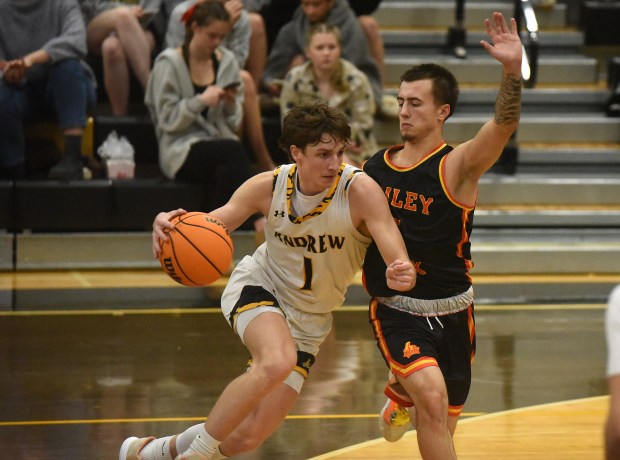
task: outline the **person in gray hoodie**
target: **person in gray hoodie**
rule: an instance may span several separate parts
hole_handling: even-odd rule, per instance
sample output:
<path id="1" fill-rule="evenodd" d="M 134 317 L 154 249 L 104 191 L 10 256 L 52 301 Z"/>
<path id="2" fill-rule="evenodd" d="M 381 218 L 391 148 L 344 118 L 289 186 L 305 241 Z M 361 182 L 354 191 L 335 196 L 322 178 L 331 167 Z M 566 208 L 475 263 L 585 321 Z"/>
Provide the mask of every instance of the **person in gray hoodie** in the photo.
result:
<path id="1" fill-rule="evenodd" d="M 187 28 L 183 44 L 180 48 L 167 48 L 157 57 L 146 87 L 145 101 L 154 124 L 159 146 L 159 162 L 164 175 L 171 179 L 204 184 L 205 188 L 205 209 L 212 209 L 223 205 L 233 193 L 250 175 L 247 155 L 236 133 L 242 121 L 243 90 L 239 67 L 233 53 L 220 46 L 229 29 L 230 15 L 221 3 L 214 1 L 206 1 L 192 6 L 182 18 Z"/>
<path id="2" fill-rule="evenodd" d="M 25 124 L 33 120 L 55 118 L 64 134 L 64 153 L 60 162 L 49 171 L 52 179 L 82 179 L 81 147 L 83 130 L 86 124 L 88 106 L 95 103 L 94 82 L 86 68 L 80 64 L 86 53 L 85 27 L 79 7 L 73 0 L 12 0 L 0 2 L 0 75 L 0 124 L 2 131 L 0 138 L 0 179 L 20 179 L 26 176 L 25 140 L 24 131 Z"/>

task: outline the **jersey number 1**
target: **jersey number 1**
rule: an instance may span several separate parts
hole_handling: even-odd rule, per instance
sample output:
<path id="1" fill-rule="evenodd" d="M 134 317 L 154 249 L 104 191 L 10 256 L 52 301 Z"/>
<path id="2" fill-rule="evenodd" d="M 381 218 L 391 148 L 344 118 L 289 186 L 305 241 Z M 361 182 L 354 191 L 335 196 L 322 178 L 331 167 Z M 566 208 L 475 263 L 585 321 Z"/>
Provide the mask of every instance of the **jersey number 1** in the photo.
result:
<path id="1" fill-rule="evenodd" d="M 304 257 L 304 284 L 301 289 L 304 290 L 311 290 L 312 277 L 313 273 L 312 266 L 312 262 L 310 258 Z"/>

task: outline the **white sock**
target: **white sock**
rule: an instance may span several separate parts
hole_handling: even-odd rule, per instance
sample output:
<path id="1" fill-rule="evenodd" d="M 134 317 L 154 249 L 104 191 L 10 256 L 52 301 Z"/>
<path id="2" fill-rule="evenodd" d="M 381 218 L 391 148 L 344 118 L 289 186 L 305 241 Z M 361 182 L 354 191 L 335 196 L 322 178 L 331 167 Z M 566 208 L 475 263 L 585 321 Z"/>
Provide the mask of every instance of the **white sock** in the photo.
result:
<path id="1" fill-rule="evenodd" d="M 181 454 L 184 456 L 188 456 L 192 454 L 199 454 L 211 460 L 211 458 L 218 448 L 218 447 L 221 442 L 215 439 L 206 432 L 206 431 L 203 425 L 192 442 L 188 450 L 185 451 Z"/>
<path id="2" fill-rule="evenodd" d="M 192 442 L 197 435 L 204 426 L 204 422 L 193 426 L 187 429 L 182 433 L 177 436 L 176 443 L 176 449 L 179 454 L 186 451 L 190 446 Z"/>
<path id="3" fill-rule="evenodd" d="M 150 442 L 144 447 L 140 453 L 141 460 L 174 460 L 171 455 L 169 447 L 172 436 L 167 436 L 169 437 L 158 438 Z"/>

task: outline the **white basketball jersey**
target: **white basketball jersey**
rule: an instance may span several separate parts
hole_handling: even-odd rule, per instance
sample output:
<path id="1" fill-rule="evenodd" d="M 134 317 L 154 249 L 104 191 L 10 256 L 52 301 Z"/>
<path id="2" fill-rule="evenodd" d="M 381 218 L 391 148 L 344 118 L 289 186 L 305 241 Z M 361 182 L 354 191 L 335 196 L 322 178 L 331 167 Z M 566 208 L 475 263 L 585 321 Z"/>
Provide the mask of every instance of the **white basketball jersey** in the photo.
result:
<path id="1" fill-rule="evenodd" d="M 318 204 L 303 215 L 296 215 L 292 205 L 293 195 L 296 191 L 296 164 L 282 165 L 274 173 L 274 186 L 272 202 L 265 229 L 266 242 L 252 256 L 263 269 L 267 284 L 271 284 L 279 301 L 289 306 L 311 313 L 325 313 L 333 310 L 344 302 L 346 290 L 361 267 L 366 251 L 371 239 L 361 234 L 353 225 L 348 204 L 348 188 L 357 174 L 365 174 L 360 170 L 343 162 L 337 180 Z"/>

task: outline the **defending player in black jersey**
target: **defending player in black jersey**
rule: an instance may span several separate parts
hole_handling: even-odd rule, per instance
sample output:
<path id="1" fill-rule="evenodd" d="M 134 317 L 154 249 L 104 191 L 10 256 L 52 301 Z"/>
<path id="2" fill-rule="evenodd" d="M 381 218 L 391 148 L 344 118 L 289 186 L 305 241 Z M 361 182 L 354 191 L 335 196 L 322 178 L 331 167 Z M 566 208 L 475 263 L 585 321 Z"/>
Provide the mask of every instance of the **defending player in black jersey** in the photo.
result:
<path id="1" fill-rule="evenodd" d="M 399 440 L 412 422 L 417 430 L 419 448 L 424 459 L 456 459 L 452 438 L 459 415 L 468 395 L 471 381 L 471 364 L 475 351 L 475 331 L 472 281 L 468 273 L 471 267 L 470 240 L 479 179 L 497 160 L 511 135 L 517 128 L 520 114 L 522 45 L 513 18 L 508 27 L 501 13 L 494 13 L 492 20 L 485 21 L 489 42 L 480 41 L 485 50 L 503 66 L 503 74 L 496 102 L 494 118 L 485 123 L 474 138 L 453 148 L 444 143 L 443 125 L 454 110 L 459 92 L 456 78 L 445 68 L 432 64 L 414 66 L 402 76 L 397 98 L 400 106 L 400 132 L 404 143 L 379 152 L 364 164 L 364 171 L 376 180 L 384 191 L 418 274 L 417 285 L 408 292 L 396 292 L 385 284 L 385 265 L 374 244 L 369 247 L 364 264 L 365 285 L 371 295 L 370 316 L 379 348 L 391 372 L 386 391 L 388 400 L 380 416 L 384 437 L 390 441 Z"/>

